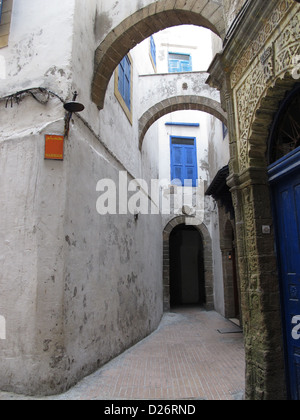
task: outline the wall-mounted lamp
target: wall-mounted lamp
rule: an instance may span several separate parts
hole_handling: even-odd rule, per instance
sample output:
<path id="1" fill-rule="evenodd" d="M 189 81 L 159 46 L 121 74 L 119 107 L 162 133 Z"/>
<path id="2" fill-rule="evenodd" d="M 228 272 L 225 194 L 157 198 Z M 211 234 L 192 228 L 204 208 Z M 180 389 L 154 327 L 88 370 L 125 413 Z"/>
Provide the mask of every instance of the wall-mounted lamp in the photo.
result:
<path id="1" fill-rule="evenodd" d="M 73 113 L 81 112 L 85 109 L 84 105 L 76 101 L 78 95 L 77 91 L 75 91 L 73 96 L 73 100 L 64 104 L 64 109 L 69 113 L 66 115 L 65 128 L 65 132 L 64 134 L 66 138 L 67 134 L 68 136 L 70 123 L 72 116 Z"/>

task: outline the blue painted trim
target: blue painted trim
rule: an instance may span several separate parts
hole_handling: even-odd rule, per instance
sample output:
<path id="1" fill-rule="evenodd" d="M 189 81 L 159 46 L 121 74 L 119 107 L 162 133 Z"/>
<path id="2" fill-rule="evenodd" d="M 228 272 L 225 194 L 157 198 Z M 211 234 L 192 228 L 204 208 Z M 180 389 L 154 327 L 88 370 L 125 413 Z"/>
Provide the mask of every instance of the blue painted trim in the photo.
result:
<path id="1" fill-rule="evenodd" d="M 156 46 L 153 36 L 151 36 L 150 39 L 150 49 L 152 58 L 156 68 L 157 65 L 156 50 Z"/>
<path id="2" fill-rule="evenodd" d="M 1 23 L 2 12 L 3 6 L 3 0 L 0 0 L 0 25 Z"/>
<path id="3" fill-rule="evenodd" d="M 290 174 L 295 171 L 300 169 L 300 147 L 299 147 L 293 151 L 276 162 L 269 166 L 268 170 L 269 178 L 270 183 L 276 182 L 275 181 L 279 178 L 281 178 Z"/>
<path id="4" fill-rule="evenodd" d="M 300 157 L 300 147 L 269 167 L 274 173 L 272 185 L 274 223 L 276 234 L 276 239 L 280 285 L 281 304 L 283 324 L 286 366 L 286 370 L 289 398 L 293 400 L 298 400 L 300 396 L 299 391 L 300 382 L 299 378 L 300 358 L 300 341 L 292 339 L 291 332 L 292 325 L 291 320 L 294 315 L 299 313 L 299 305 L 300 287 L 297 281 L 300 274 L 299 256 L 300 252 L 299 241 L 299 209 L 300 199 L 299 188 L 300 178 L 299 165 L 296 165 L 296 159 Z M 292 298 L 290 287 L 294 287 L 295 298 Z M 289 171 L 288 165 L 293 168 Z"/>
<path id="5" fill-rule="evenodd" d="M 182 166 L 182 171 L 181 186 L 184 186 L 185 180 L 189 180 L 186 175 L 187 168 L 193 168 L 194 172 L 193 172 L 192 187 L 198 187 L 198 175 L 197 146 L 196 137 L 187 137 L 170 135 L 170 140 L 171 164 L 171 181 L 172 185 L 178 185 L 174 181 L 178 180 L 175 175 L 175 166 Z M 175 165 L 174 156 L 174 152 L 175 148 L 181 148 L 182 150 L 187 149 L 193 150 L 193 165 L 187 165 L 183 162 Z M 182 144 L 174 145 L 172 142 L 173 139 L 192 140 L 194 144 L 189 146 Z M 184 155 L 187 152 L 183 151 Z"/>
<path id="6" fill-rule="evenodd" d="M 119 74 L 118 87 L 119 91 L 125 102 L 127 107 L 128 107 L 129 111 L 131 111 L 131 70 L 132 72 L 131 66 L 131 62 L 127 54 L 120 63 L 119 66 Z"/>
<path id="7" fill-rule="evenodd" d="M 189 136 L 182 136 L 172 135 L 170 136 L 171 140 L 174 139 L 179 139 L 194 140 L 195 142 L 195 146 L 196 144 L 196 139 L 198 138 Z"/>
<path id="8" fill-rule="evenodd" d="M 171 73 L 192 72 L 192 57 L 190 54 L 180 53 L 169 52 L 168 59 L 169 73 Z M 187 57 L 187 60 L 182 60 L 178 58 L 171 58 L 171 56 L 179 56 L 177 57 L 183 56 Z"/>
<path id="9" fill-rule="evenodd" d="M 164 124 L 167 126 L 176 126 L 193 127 L 200 127 L 200 124 L 198 123 L 183 123 L 177 122 L 179 123 L 173 122 L 168 122 Z"/>

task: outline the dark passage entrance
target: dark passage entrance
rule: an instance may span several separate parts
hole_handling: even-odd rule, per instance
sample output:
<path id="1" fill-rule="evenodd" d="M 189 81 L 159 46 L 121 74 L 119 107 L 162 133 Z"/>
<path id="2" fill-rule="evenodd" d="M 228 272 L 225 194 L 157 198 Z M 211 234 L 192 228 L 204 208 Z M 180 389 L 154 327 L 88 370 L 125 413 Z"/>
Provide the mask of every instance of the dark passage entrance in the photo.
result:
<path id="1" fill-rule="evenodd" d="M 172 232 L 170 236 L 170 292 L 171 306 L 186 305 L 193 304 L 204 305 L 206 302 L 205 283 L 203 249 L 203 242 L 200 233 L 193 227 L 183 225 L 179 225 Z"/>

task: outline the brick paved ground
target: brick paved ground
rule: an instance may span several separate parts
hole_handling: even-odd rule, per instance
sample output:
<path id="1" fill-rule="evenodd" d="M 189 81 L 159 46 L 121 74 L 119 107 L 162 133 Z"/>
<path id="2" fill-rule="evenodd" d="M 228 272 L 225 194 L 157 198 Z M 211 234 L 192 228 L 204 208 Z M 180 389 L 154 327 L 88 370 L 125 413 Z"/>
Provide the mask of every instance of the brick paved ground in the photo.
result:
<path id="1" fill-rule="evenodd" d="M 74 400 L 98 400 L 113 399 L 117 400 L 152 399 L 188 399 L 223 400 L 242 399 L 245 383 L 245 368 L 243 338 L 241 333 L 229 333 L 237 329 L 231 322 L 223 318 L 215 312 L 202 311 L 196 308 L 184 308 L 165 315 L 159 329 L 149 337 L 111 362 L 94 374 L 85 379 L 75 387 L 65 394 L 47 399 Z M 0 399 L 22 399 L 24 398 L 0 392 Z"/>

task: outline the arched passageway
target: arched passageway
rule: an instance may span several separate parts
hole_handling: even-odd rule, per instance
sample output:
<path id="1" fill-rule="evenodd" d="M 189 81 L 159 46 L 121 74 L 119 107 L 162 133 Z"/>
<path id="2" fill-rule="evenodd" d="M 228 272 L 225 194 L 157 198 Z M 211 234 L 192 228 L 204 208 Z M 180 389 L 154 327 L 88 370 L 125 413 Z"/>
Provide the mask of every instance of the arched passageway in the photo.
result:
<path id="1" fill-rule="evenodd" d="M 200 96 L 179 96 L 173 97 L 160 102 L 155 105 L 142 115 L 139 121 L 139 146 L 141 150 L 143 143 L 146 134 L 150 127 L 159 119 L 163 116 L 175 111 L 188 110 L 193 110 L 205 112 L 217 118 L 227 125 L 227 115 L 222 108 L 220 103 L 212 99 Z"/>
<path id="2" fill-rule="evenodd" d="M 155 33 L 166 28 L 175 26 L 188 24 L 205 27 L 211 30 L 218 35 L 223 38 L 225 34 L 225 24 L 222 5 L 214 1 L 200 0 L 185 0 L 183 1 L 173 0 L 154 2 L 127 17 L 108 34 L 96 50 L 95 57 L 94 75 L 92 85 L 92 99 L 99 109 L 103 109 L 107 87 L 110 80 L 115 69 L 125 55 L 138 44 Z"/>
<path id="3" fill-rule="evenodd" d="M 163 234 L 163 275 L 164 297 L 164 310 L 169 311 L 171 304 L 202 304 L 206 310 L 214 310 L 213 274 L 212 243 L 208 230 L 204 224 L 193 227 L 186 226 L 186 216 L 179 216 L 169 222 L 165 228 Z M 198 259 L 197 264 L 194 264 L 193 272 L 189 272 L 190 267 L 186 267 L 191 263 L 191 259 Z M 178 253 L 182 253 L 182 262 L 179 264 L 175 259 L 178 255 Z M 192 288 L 197 295 L 195 299 L 191 298 L 190 287 Z M 195 248 L 191 253 L 189 241 L 192 240 Z M 178 275 L 178 270 L 183 270 L 182 275 Z M 190 280 L 193 275 L 193 281 Z M 187 255 L 189 251 L 191 255 Z"/>
<path id="4" fill-rule="evenodd" d="M 203 241 L 200 234 L 193 226 L 179 225 L 172 232 L 170 236 L 170 301 L 171 307 L 176 307 L 180 305 L 196 305 L 203 306 L 206 302 L 204 263 Z"/>

